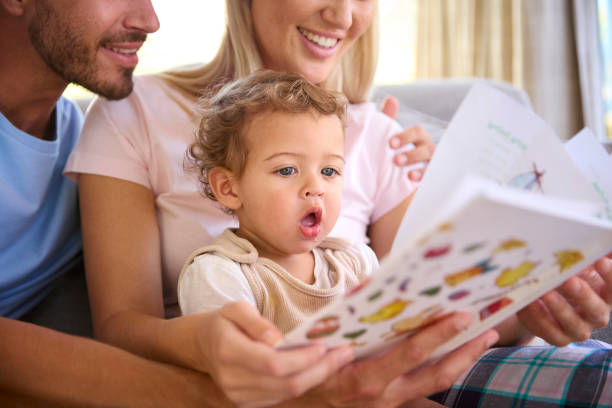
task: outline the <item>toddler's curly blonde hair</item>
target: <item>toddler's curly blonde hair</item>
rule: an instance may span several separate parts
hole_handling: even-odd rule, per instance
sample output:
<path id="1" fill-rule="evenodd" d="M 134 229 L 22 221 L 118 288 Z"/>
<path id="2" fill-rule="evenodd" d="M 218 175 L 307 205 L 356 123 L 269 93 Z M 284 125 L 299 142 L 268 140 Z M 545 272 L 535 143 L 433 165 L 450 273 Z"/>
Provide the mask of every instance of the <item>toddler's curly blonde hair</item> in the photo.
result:
<path id="1" fill-rule="evenodd" d="M 244 126 L 254 115 L 264 112 L 277 111 L 295 113 L 305 113 L 310 111 L 325 115 L 336 115 L 341 121 L 344 128 L 347 100 L 341 93 L 324 89 L 311 83 L 302 76 L 294 73 L 284 73 L 267 70 L 259 70 L 250 75 L 228 83 L 211 96 L 202 99 L 200 105 L 202 116 L 195 140 L 188 148 L 186 167 L 196 169 L 203 193 L 207 198 L 217 201 L 208 181 L 208 172 L 215 167 L 223 167 L 229 169 L 239 178 L 243 173 L 247 156 L 246 146 L 241 136 Z"/>

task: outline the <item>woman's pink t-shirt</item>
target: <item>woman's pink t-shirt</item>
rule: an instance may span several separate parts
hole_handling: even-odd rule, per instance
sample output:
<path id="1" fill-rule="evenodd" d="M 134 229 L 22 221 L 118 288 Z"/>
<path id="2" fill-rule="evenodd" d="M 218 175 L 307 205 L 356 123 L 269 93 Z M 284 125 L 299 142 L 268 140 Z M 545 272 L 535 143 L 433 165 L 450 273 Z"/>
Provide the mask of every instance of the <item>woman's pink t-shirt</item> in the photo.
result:
<path id="1" fill-rule="evenodd" d="M 183 165 L 187 146 L 193 141 L 199 121 L 192 101 L 156 76 L 135 77 L 134 90 L 130 96 L 120 101 L 110 101 L 100 98 L 93 103 L 87 114 L 81 137 L 65 168 L 65 174 L 78 181 L 78 173 L 96 174 L 120 179 L 143 185 L 151 190 L 155 198 L 160 234 L 166 316 L 174 316 L 178 313 L 176 289 L 179 274 L 184 262 L 195 249 L 208 244 L 226 228 L 236 226 L 235 220 L 223 212 L 217 203 L 201 196 L 196 175 L 185 171 Z M 342 208 L 337 224 L 330 235 L 343 237 L 367 243 L 367 227 L 396 206 L 412 193 L 415 187 L 409 180 L 404 170 L 392 164 L 393 153 L 388 146 L 388 138 L 402 130 L 398 124 L 378 111 L 372 103 L 349 106 L 345 146 L 345 164 Z"/>

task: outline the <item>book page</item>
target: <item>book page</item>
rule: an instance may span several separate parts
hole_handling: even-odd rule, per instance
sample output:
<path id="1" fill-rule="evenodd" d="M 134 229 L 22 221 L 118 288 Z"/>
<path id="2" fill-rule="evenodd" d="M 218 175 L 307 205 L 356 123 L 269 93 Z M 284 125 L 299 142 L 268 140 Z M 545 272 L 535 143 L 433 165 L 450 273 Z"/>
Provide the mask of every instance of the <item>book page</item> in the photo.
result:
<path id="1" fill-rule="evenodd" d="M 612 157 L 605 149 L 590 129 L 585 128 L 565 143 L 565 147 L 576 164 L 583 172 L 591 184 L 592 187 L 602 202 L 602 208 L 598 215 L 604 219 L 612 220 Z"/>
<path id="2" fill-rule="evenodd" d="M 612 250 L 612 221 L 595 217 L 609 196 L 607 187 L 612 183 L 612 174 L 605 159 L 593 164 L 590 141 L 580 138 L 565 146 L 546 123 L 535 114 L 498 91 L 484 85 L 477 85 L 469 92 L 442 139 L 405 217 L 391 252 L 381 263 L 380 269 L 346 296 L 321 309 L 306 322 L 287 334 L 280 347 L 295 347 L 316 339 L 331 347 L 346 344 L 352 345 L 358 358 L 380 351 L 409 336 L 448 313 L 463 309 L 473 315 L 473 322 L 469 329 L 437 349 L 432 358 L 442 355 L 497 324 Z M 594 188 L 593 179 L 597 181 L 605 195 Z"/>
<path id="3" fill-rule="evenodd" d="M 551 127 L 534 113 L 500 91 L 483 84 L 475 84 L 468 93 L 449 125 L 441 140 L 399 229 L 394 244 L 395 249 L 414 229 L 419 230 L 419 224 L 428 217 L 432 210 L 445 201 L 449 191 L 467 174 L 477 174 L 501 184 L 546 195 L 596 202 L 601 202 L 582 171 L 578 169 Z"/>
<path id="4" fill-rule="evenodd" d="M 285 345 L 301 345 L 317 338 L 329 347 L 351 344 L 359 358 L 384 349 L 414 333 L 443 315 L 463 309 L 473 315 L 473 322 L 469 329 L 438 349 L 432 358 L 439 356 L 495 325 L 609 251 L 612 240 L 612 223 L 578 213 L 564 213 L 562 209 L 549 210 L 552 198 L 496 185 L 486 180 L 468 179 L 447 193 L 449 200 L 431 220 L 423 234 L 405 242 L 384 259 L 379 270 L 366 282 L 341 299 L 317 312 L 305 323 L 286 335 Z"/>

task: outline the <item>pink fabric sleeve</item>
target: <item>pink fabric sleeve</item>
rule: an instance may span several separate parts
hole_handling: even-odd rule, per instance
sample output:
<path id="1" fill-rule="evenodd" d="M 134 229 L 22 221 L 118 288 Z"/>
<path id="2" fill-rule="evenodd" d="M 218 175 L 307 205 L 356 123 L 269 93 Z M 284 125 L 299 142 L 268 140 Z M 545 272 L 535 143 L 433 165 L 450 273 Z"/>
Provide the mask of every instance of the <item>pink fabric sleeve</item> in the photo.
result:
<path id="1" fill-rule="evenodd" d="M 400 167 L 394 164 L 393 157 L 395 153 L 389 146 L 389 139 L 402 131 L 401 126 L 396 122 L 376 111 L 376 116 L 382 123 L 387 122 L 386 130 L 380 143 L 383 148 L 378 153 L 379 173 L 377 181 L 377 188 L 375 198 L 375 208 L 372 215 L 372 221 L 375 221 L 397 206 L 415 191 L 416 185 L 408 177 L 406 168 Z"/>
<path id="2" fill-rule="evenodd" d="M 416 185 L 408 179 L 406 168 L 397 166 L 393 162 L 394 151 L 389 147 L 389 139 L 394 135 L 402 131 L 400 124 L 378 111 L 373 103 L 366 103 L 349 106 L 349 119 L 347 128 L 346 149 L 351 165 L 345 172 L 345 183 L 349 183 L 344 199 L 348 200 L 363 201 L 367 198 L 369 208 L 369 225 L 397 206 L 415 190 Z"/>
<path id="3" fill-rule="evenodd" d="M 79 142 L 70 156 L 64 171 L 65 175 L 78 182 L 78 173 L 96 174 L 120 179 L 140 184 L 146 187 L 151 188 L 146 156 L 148 148 L 145 142 L 147 135 L 144 119 L 139 113 L 139 96 L 136 90 L 128 98 L 118 101 L 110 101 L 97 97 L 88 110 Z"/>

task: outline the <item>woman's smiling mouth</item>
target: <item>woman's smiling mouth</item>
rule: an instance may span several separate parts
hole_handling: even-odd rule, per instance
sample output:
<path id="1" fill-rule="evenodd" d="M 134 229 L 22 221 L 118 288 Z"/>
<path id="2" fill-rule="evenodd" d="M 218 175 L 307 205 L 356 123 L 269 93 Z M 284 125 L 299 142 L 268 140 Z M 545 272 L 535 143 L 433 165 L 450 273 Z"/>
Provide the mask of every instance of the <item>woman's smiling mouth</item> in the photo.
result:
<path id="1" fill-rule="evenodd" d="M 301 27 L 298 27 L 298 31 L 309 41 L 314 44 L 323 48 L 331 48 L 335 46 L 340 40 L 338 38 L 328 37 L 316 34 L 305 29 Z"/>

